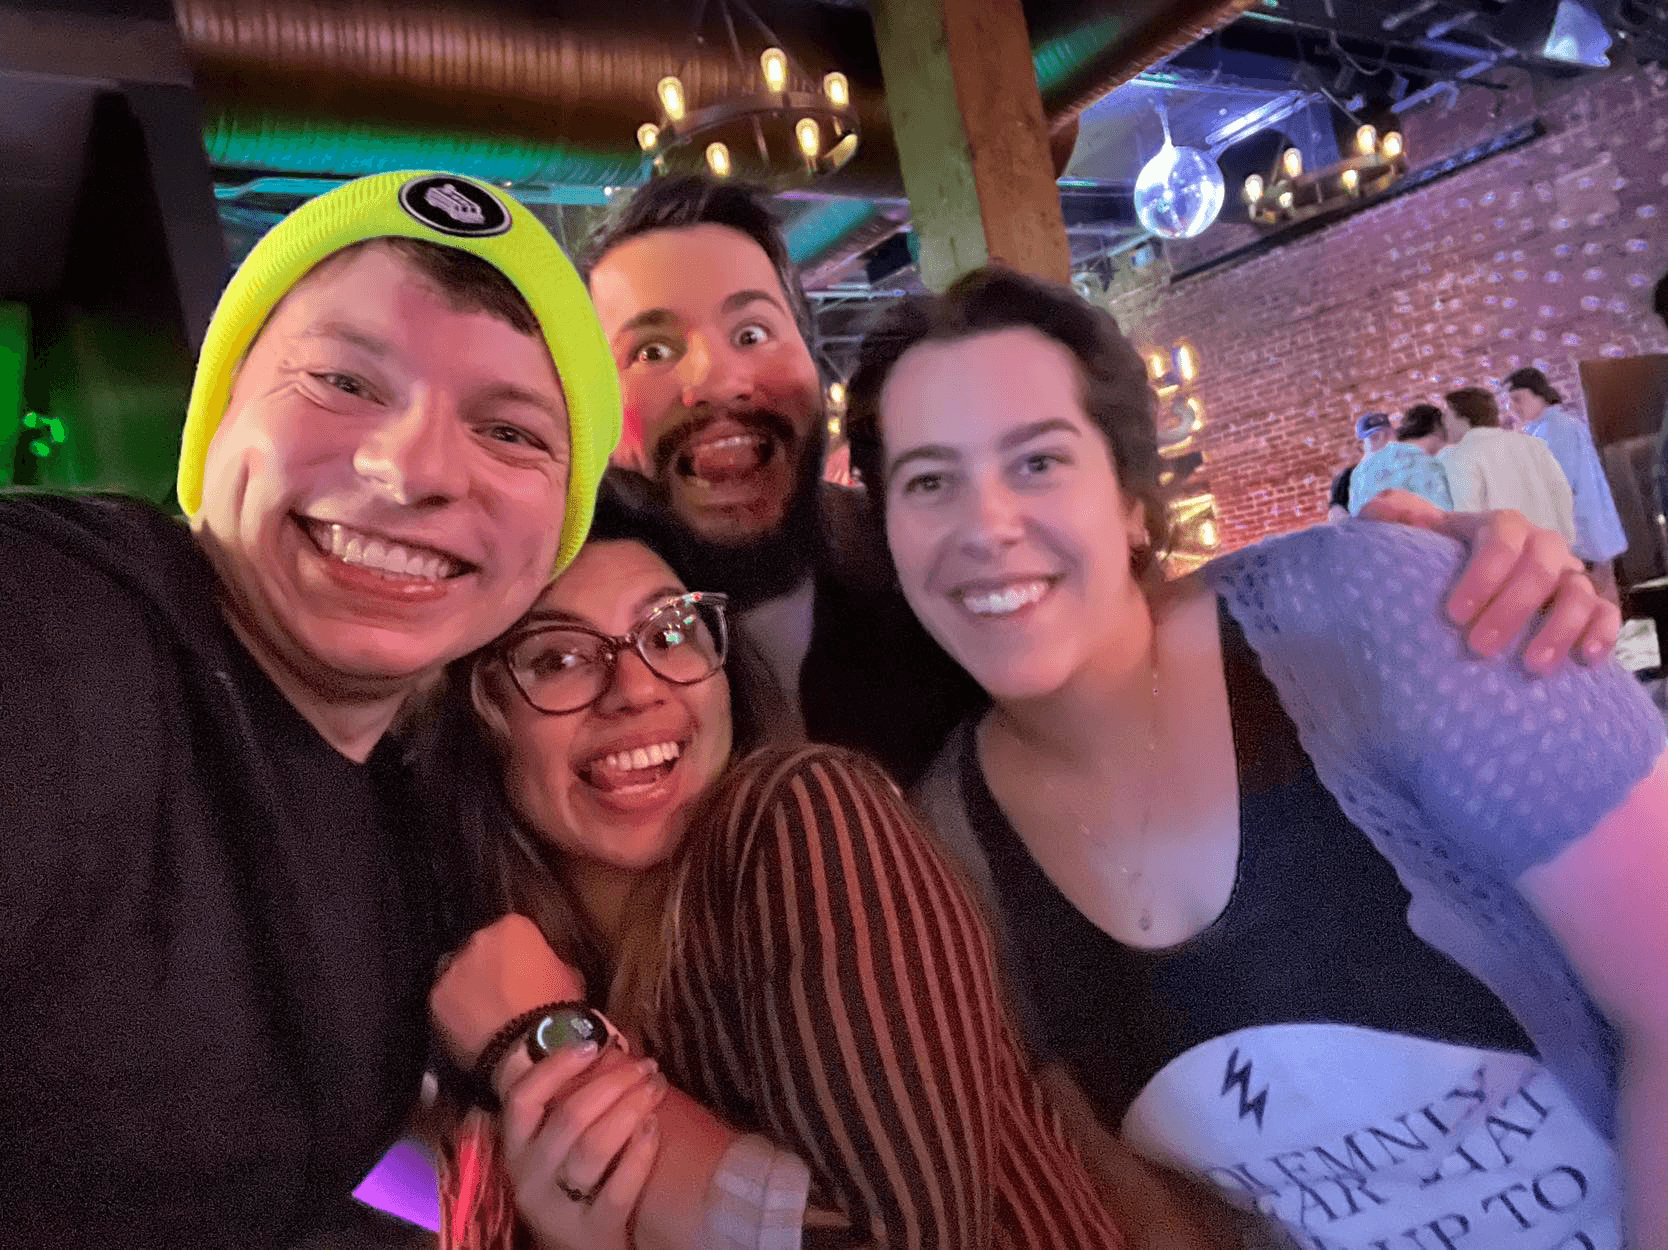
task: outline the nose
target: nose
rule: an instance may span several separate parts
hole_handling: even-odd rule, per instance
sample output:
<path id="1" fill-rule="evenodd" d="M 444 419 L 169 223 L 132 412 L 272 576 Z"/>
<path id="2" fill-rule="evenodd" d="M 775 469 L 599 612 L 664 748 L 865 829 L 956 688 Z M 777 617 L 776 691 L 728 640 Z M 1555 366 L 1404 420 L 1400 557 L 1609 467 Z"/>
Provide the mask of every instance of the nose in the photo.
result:
<path id="1" fill-rule="evenodd" d="M 1020 501 L 998 474 L 973 479 L 964 497 L 964 513 L 959 527 L 961 544 L 965 553 L 982 558 L 994 556 L 1019 542 L 1023 536 L 1024 529 Z"/>
<path id="2" fill-rule="evenodd" d="M 595 706 L 598 713 L 605 716 L 620 716 L 653 707 L 664 701 L 667 691 L 667 683 L 650 669 L 634 648 L 627 648 L 618 655 L 612 678 L 607 688 Z"/>
<path id="3" fill-rule="evenodd" d="M 452 403 L 420 386 L 403 407 L 392 411 L 366 431 L 353 458 L 355 471 L 399 504 L 410 507 L 436 507 L 460 498 L 466 490 L 467 454 L 460 442 L 462 423 Z"/>
<path id="4" fill-rule="evenodd" d="M 722 407 L 750 404 L 755 390 L 755 369 L 743 354 L 724 340 L 706 336 L 693 336 L 689 348 L 680 364 L 681 399 L 686 409 L 704 405 Z"/>

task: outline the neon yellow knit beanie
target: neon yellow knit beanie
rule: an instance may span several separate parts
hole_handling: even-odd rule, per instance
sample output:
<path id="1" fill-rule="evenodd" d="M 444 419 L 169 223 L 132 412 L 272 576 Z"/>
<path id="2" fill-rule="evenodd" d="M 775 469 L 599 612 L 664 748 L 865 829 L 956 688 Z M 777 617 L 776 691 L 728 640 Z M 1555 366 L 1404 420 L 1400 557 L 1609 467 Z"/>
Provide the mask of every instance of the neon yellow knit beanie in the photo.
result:
<path id="1" fill-rule="evenodd" d="M 407 171 L 364 177 L 312 200 L 281 221 L 253 249 L 221 295 L 200 353 L 182 438 L 177 484 L 179 503 L 188 516 L 201 507 L 206 453 L 227 406 L 236 369 L 275 306 L 316 264 L 344 247 L 373 238 L 395 236 L 426 240 L 465 251 L 486 260 L 508 277 L 534 310 L 563 388 L 568 410 L 572 460 L 555 571 L 565 568 L 583 544 L 592 518 L 596 492 L 622 429 L 617 371 L 582 280 L 548 231 L 528 210 L 507 195 L 455 174 Z"/>

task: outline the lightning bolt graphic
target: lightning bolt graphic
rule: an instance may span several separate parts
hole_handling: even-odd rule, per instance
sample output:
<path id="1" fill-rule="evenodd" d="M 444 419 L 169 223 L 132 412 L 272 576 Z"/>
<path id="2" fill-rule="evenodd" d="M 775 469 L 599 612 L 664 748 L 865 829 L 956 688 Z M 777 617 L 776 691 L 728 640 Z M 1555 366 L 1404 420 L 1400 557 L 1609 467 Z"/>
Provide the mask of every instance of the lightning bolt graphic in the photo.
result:
<path id="1" fill-rule="evenodd" d="M 1254 1098 L 1249 1097 L 1252 1069 L 1249 1059 L 1242 1067 L 1238 1063 L 1238 1051 L 1235 1047 L 1228 1060 L 1221 1095 L 1225 1096 L 1237 1087 L 1239 1091 L 1239 1117 L 1242 1119 L 1249 1115 L 1254 1115 L 1260 1132 L 1262 1127 L 1269 1089 L 1266 1085 Z"/>

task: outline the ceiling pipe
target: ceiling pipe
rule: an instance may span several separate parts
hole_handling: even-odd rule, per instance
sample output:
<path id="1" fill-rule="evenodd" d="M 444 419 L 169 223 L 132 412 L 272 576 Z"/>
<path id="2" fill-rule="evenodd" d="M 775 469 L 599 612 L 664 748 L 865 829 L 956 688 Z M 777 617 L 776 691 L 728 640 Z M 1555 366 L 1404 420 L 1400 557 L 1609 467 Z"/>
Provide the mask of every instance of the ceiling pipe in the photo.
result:
<path id="1" fill-rule="evenodd" d="M 523 6 L 467 0 L 433 0 L 416 7 L 398 0 L 174 0 L 175 13 L 204 105 L 206 146 L 215 165 L 325 175 L 438 164 L 504 184 L 622 185 L 640 181 L 645 171 L 634 141 L 636 126 L 653 115 L 655 82 L 676 71 L 693 101 L 756 92 L 755 66 L 737 63 L 728 50 L 694 50 L 688 37 L 661 35 L 640 7 L 598 0 L 578 19 L 559 22 Z M 1084 109 L 1115 87 L 1238 15 L 1253 0 L 1134 0 L 1110 18 L 1056 20 L 1037 48 L 1036 65 L 1052 133 L 1064 139 Z M 776 30 L 789 49 L 827 48 L 830 65 L 806 64 L 809 73 L 837 67 L 848 73 L 863 140 L 850 166 L 817 186 L 830 194 L 897 196 L 902 187 L 867 14 L 859 8 L 785 9 Z M 849 254 L 850 233 L 821 248 L 818 268 Z M 866 238 L 884 222 L 865 215 Z"/>

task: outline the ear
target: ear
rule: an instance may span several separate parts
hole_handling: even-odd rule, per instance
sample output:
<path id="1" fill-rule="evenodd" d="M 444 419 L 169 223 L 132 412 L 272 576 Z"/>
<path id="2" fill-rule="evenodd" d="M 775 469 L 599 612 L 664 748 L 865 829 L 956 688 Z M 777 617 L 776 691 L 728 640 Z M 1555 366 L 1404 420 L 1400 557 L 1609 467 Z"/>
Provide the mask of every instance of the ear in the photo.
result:
<path id="1" fill-rule="evenodd" d="M 1151 545 L 1147 521 L 1147 506 L 1144 501 L 1137 499 L 1128 500 L 1124 520 L 1128 544 L 1131 550 L 1143 549 Z"/>

